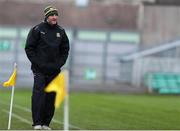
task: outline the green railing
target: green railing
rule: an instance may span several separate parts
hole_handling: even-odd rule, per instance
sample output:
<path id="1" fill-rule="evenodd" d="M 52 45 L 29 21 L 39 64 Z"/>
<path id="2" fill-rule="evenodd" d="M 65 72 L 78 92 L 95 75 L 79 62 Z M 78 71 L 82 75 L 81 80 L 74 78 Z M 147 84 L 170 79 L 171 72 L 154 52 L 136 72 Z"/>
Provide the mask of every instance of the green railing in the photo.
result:
<path id="1" fill-rule="evenodd" d="M 160 73 L 148 73 L 145 77 L 145 85 L 147 85 L 150 90 L 155 91 L 161 94 L 180 94 L 180 74 L 172 73 L 162 73 L 158 72 Z"/>

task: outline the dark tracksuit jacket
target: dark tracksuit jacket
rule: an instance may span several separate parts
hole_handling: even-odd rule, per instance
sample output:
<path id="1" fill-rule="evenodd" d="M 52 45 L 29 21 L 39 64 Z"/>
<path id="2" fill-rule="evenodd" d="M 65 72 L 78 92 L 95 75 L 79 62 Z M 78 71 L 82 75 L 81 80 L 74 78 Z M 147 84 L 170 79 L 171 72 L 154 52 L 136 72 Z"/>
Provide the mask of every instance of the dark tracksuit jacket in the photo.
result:
<path id="1" fill-rule="evenodd" d="M 47 22 L 43 22 L 31 29 L 28 35 L 26 42 L 25 51 L 29 60 L 30 60 L 31 64 L 31 68 L 34 74 L 34 82 L 32 100 L 32 109 L 33 125 L 45 125 L 49 126 L 51 120 L 54 114 L 54 104 L 55 94 L 53 93 L 46 93 L 45 94 L 44 89 L 53 79 L 61 70 L 61 68 L 65 63 L 67 59 L 69 50 L 69 41 L 64 29 L 58 25 L 50 26 Z"/>

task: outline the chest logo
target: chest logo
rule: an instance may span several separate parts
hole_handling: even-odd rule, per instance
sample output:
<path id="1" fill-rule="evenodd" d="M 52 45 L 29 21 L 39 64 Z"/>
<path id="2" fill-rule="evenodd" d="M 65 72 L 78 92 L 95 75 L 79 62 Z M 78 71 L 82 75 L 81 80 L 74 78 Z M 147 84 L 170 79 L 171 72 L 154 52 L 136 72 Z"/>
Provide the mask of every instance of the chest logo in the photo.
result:
<path id="1" fill-rule="evenodd" d="M 39 33 L 44 34 L 46 33 L 41 31 L 41 32 Z"/>
<path id="2" fill-rule="evenodd" d="M 56 33 L 56 37 L 60 37 L 60 33 Z"/>

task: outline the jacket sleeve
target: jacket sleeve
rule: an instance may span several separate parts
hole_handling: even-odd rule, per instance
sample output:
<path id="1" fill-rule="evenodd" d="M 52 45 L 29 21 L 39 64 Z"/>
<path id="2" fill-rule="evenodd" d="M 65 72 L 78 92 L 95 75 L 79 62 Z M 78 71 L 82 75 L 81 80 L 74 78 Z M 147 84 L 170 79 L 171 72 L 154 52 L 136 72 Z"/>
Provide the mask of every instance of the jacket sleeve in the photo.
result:
<path id="1" fill-rule="evenodd" d="M 37 28 L 37 27 L 33 28 L 32 28 L 29 33 L 26 41 L 25 50 L 27 56 L 31 63 L 34 64 L 39 65 L 38 63 L 40 62 L 37 60 L 36 53 L 36 49 L 38 44 L 39 36 L 39 32 Z"/>
<path id="2" fill-rule="evenodd" d="M 69 40 L 66 34 L 65 30 L 63 30 L 62 39 L 62 44 L 60 46 L 60 56 L 62 56 L 58 59 L 60 59 L 58 65 L 60 68 L 64 65 L 68 57 L 69 53 L 69 48 L 70 50 L 69 44 Z"/>

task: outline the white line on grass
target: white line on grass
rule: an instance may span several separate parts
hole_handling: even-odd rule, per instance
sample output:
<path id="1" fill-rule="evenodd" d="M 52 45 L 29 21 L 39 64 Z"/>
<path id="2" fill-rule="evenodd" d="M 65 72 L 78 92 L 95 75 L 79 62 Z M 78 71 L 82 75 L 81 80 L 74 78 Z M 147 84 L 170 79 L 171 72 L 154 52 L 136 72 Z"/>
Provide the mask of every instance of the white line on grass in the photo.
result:
<path id="1" fill-rule="evenodd" d="M 31 112 L 31 110 L 29 109 L 16 104 L 15 106 L 14 104 L 14 107 L 22 110 L 27 112 Z M 64 125 L 64 123 L 55 119 L 53 119 L 51 120 L 55 123 Z M 69 124 L 70 127 L 78 129 L 82 129 L 78 127 L 73 125 Z"/>
<path id="2" fill-rule="evenodd" d="M 21 117 L 18 115 L 14 113 L 12 113 L 12 116 L 17 119 L 18 119 L 23 122 L 27 124 L 31 125 L 31 122 L 30 121 L 26 119 Z M 9 111 L 8 111 L 4 109 L 2 111 L 8 114 L 9 114 Z"/>
<path id="3" fill-rule="evenodd" d="M 18 109 L 22 110 L 26 112 L 30 112 L 32 111 L 28 108 L 20 106 L 20 105 L 15 104 L 12 106 Z M 55 119 L 53 119 L 51 120 L 55 123 L 64 125 L 64 123 Z M 77 129 L 82 130 L 82 128 L 69 124 L 69 128 L 70 127 Z M 8 104 L 1 101 L 0 102 L 1 104 L 8 105 Z"/>

